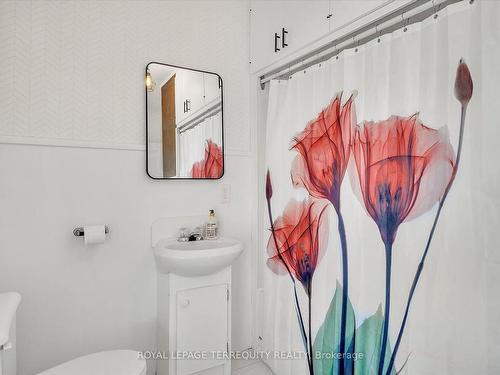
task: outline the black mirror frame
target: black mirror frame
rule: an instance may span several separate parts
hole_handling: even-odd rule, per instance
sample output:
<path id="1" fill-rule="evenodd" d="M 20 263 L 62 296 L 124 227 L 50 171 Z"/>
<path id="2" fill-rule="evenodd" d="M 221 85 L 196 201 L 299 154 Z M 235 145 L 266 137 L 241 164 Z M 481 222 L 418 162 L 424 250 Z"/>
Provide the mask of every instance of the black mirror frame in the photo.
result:
<path id="1" fill-rule="evenodd" d="M 221 92 L 221 120 L 222 158 L 222 174 L 217 178 L 204 178 L 182 177 L 154 177 L 149 172 L 149 153 L 148 114 L 148 91 L 144 84 L 145 94 L 145 104 L 146 130 L 145 134 L 146 150 L 146 173 L 152 180 L 179 180 L 183 181 L 188 180 L 215 181 L 219 180 L 225 175 L 225 150 L 224 127 L 224 101 L 223 78 L 217 73 L 174 65 L 151 61 L 145 67 L 144 78 L 146 75 L 150 65 L 154 64 L 166 66 L 174 68 L 190 70 L 196 72 L 216 75 L 219 79 L 219 84 Z"/>

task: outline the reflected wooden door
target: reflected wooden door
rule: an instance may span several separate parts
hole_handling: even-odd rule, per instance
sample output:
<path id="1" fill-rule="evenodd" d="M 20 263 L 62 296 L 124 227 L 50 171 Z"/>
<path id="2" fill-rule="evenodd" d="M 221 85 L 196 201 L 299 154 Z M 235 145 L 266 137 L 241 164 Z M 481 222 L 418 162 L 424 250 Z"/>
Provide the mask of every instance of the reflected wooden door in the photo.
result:
<path id="1" fill-rule="evenodd" d="M 176 177 L 176 125 L 175 102 L 175 74 L 162 86 L 161 91 L 162 115 L 162 143 L 163 165 L 163 177 Z"/>

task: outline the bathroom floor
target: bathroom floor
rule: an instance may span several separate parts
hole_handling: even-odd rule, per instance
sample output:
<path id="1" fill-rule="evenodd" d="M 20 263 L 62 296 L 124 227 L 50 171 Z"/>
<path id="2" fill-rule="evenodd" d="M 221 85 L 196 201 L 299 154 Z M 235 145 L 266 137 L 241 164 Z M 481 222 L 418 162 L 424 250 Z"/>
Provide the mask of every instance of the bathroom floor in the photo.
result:
<path id="1" fill-rule="evenodd" d="M 273 375 L 270 369 L 262 362 L 258 360 L 232 360 L 232 375 Z"/>

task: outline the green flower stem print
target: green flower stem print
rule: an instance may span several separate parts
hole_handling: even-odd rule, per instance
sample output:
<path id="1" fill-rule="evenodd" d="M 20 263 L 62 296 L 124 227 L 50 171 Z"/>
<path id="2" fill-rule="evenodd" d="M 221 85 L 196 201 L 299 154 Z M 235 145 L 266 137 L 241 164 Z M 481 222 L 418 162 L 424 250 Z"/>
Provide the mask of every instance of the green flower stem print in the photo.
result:
<path id="1" fill-rule="evenodd" d="M 323 323 L 318 332 L 314 344 L 314 365 L 316 375 L 322 375 L 339 374 L 341 371 L 341 366 L 345 366 L 343 370 L 345 371 L 352 367 L 352 361 L 340 352 L 341 334 L 340 326 L 341 324 L 341 312 L 343 304 L 342 297 L 343 294 L 342 287 L 337 283 L 336 289 Z M 346 312 L 346 323 L 347 341 L 351 345 L 354 339 L 355 319 L 353 307 L 347 299 Z M 348 371 L 347 373 L 353 373 Z"/>
<path id="2" fill-rule="evenodd" d="M 355 316 L 353 308 L 348 299 L 347 310 L 347 339 L 349 343 L 349 352 L 344 354 L 345 372 L 349 374 L 362 375 L 375 374 L 377 373 L 380 361 L 380 353 L 381 339 L 380 341 L 384 318 L 380 307 L 373 315 L 364 320 L 360 326 L 356 328 Z M 323 323 L 319 330 L 314 343 L 314 363 L 316 375 L 325 375 L 338 374 L 340 371 L 340 363 L 339 359 L 342 353 L 339 352 L 340 339 L 339 335 L 341 302 L 342 287 L 337 283 L 335 293 Z M 385 364 L 388 364 L 391 355 L 390 346 L 386 352 Z M 395 370 L 391 370 L 391 375 L 396 375 Z"/>

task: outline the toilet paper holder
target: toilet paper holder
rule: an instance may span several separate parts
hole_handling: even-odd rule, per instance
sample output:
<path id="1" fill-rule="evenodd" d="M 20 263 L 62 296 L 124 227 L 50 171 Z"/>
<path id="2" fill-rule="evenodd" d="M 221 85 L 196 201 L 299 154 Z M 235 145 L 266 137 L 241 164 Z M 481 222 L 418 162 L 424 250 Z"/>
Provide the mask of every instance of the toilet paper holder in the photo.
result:
<path id="1" fill-rule="evenodd" d="M 74 237 L 75 236 L 79 237 L 80 236 L 84 236 L 84 228 L 82 227 L 78 227 L 73 230 Z M 109 232 L 109 228 L 106 224 L 105 226 L 105 233 L 108 234 Z"/>

